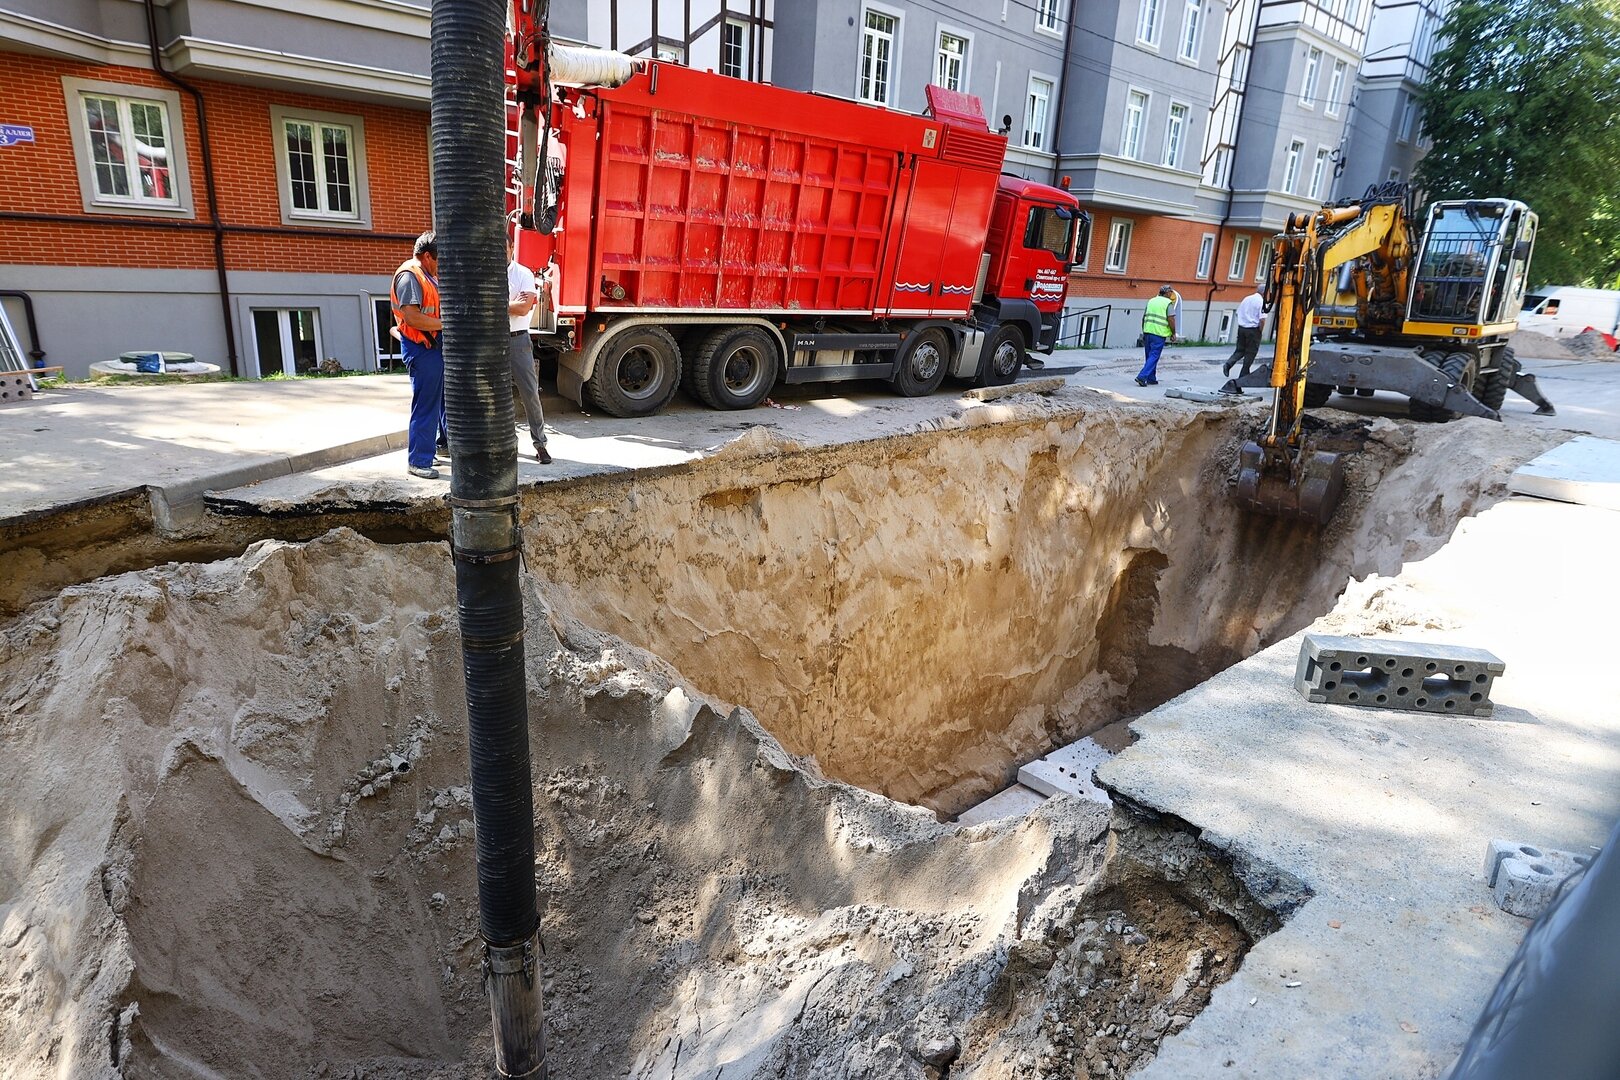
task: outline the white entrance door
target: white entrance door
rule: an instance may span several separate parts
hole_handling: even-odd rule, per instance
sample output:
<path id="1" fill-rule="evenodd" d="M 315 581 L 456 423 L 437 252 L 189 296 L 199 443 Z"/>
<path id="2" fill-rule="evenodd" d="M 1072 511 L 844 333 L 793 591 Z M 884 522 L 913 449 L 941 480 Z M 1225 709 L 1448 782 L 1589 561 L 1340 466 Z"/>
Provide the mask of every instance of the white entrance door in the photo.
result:
<path id="1" fill-rule="evenodd" d="M 258 376 L 308 374 L 317 371 L 322 353 L 318 309 L 254 309 L 252 314 Z"/>

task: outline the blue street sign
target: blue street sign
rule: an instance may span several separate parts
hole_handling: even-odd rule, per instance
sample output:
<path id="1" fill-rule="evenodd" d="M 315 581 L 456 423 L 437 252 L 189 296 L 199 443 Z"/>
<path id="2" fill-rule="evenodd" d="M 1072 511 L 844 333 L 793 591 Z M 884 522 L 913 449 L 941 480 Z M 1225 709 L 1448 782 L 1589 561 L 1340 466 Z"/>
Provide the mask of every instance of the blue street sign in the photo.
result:
<path id="1" fill-rule="evenodd" d="M 34 129 L 30 126 L 11 124 L 0 124 L 0 147 L 10 146 L 22 143 L 33 143 L 35 139 Z"/>

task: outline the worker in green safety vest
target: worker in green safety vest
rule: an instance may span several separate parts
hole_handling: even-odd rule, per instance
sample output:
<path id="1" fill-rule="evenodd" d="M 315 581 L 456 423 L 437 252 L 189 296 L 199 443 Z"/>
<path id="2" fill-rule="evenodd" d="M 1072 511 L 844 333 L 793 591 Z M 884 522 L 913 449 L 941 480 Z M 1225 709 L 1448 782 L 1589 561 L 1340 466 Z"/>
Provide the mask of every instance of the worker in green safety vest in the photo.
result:
<path id="1" fill-rule="evenodd" d="M 1176 300 L 1175 291 L 1171 285 L 1164 285 L 1145 307 L 1142 324 L 1142 333 L 1145 356 L 1145 364 L 1135 380 L 1138 386 L 1157 385 L 1156 367 L 1165 344 L 1176 339 L 1176 319 L 1173 313 Z"/>

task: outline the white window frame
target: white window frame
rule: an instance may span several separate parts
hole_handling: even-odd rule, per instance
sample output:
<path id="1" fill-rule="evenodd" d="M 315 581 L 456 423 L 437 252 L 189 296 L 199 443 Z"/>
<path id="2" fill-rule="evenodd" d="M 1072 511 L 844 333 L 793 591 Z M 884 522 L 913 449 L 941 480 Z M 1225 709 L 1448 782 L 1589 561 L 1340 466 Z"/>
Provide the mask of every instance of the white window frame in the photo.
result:
<path id="1" fill-rule="evenodd" d="M 960 57 L 959 85 L 953 89 L 964 93 L 968 92 L 969 82 L 970 60 L 973 50 L 973 34 L 969 32 L 947 24 L 941 23 L 936 25 L 935 40 L 934 83 L 943 86 L 947 85 L 941 80 L 941 68 L 948 55 L 945 51 L 943 39 L 948 36 L 963 41 L 963 50 Z"/>
<path id="2" fill-rule="evenodd" d="M 1094 313 L 1087 313 L 1079 316 L 1079 330 L 1077 340 L 1077 344 L 1084 346 L 1089 346 L 1097 344 L 1093 339 L 1097 336 L 1099 329 L 1099 316 Z"/>
<path id="3" fill-rule="evenodd" d="M 369 229 L 371 225 L 371 210 L 366 158 L 364 119 L 358 116 L 274 105 L 270 108 L 271 130 L 282 223 L 341 229 Z M 295 208 L 292 199 L 290 171 L 286 141 L 287 122 L 302 122 L 350 129 L 351 183 L 354 199 L 354 212 L 350 216 Z M 319 201 L 324 204 L 326 196 L 323 170 L 322 180 L 317 186 Z M 321 161 L 317 134 L 317 160 Z"/>
<path id="4" fill-rule="evenodd" d="M 1034 28 L 1036 32 L 1057 36 L 1062 36 L 1061 0 L 1034 0 Z"/>
<path id="5" fill-rule="evenodd" d="M 255 323 L 257 314 L 273 312 L 277 314 L 281 354 L 281 374 L 296 376 L 297 372 L 291 329 L 291 314 L 295 311 L 308 311 L 312 313 L 312 327 L 315 343 L 316 367 L 317 371 L 325 353 L 319 305 L 312 304 L 308 306 L 294 307 L 253 307 L 249 309 L 248 335 L 253 344 L 255 370 L 259 373 L 258 377 L 263 378 L 264 359 L 259 353 Z"/>
<path id="6" fill-rule="evenodd" d="M 1217 147 L 1210 160 L 1210 171 L 1206 181 L 1213 187 L 1224 187 L 1229 186 L 1233 152 L 1230 146 L 1223 145 Z"/>
<path id="7" fill-rule="evenodd" d="M 375 343 L 376 370 L 388 370 L 403 364 L 403 344 L 384 327 L 393 325 L 392 308 L 392 298 L 372 296 L 373 323 L 377 328 L 377 339 Z"/>
<path id="8" fill-rule="evenodd" d="M 1256 261 L 1256 282 L 1260 283 L 1266 281 L 1271 260 L 1275 257 L 1275 238 L 1266 238 L 1262 243 Z"/>
<path id="9" fill-rule="evenodd" d="M 1227 310 L 1222 313 L 1218 333 L 1218 340 L 1225 342 L 1230 342 L 1235 311 L 1231 310 Z"/>
<path id="10" fill-rule="evenodd" d="M 1125 113 L 1122 123 L 1120 147 L 1120 157 L 1132 160 L 1139 160 L 1145 140 L 1147 121 L 1151 109 L 1152 93 L 1130 85 L 1127 89 Z M 1128 142 L 1133 98 L 1141 97 L 1140 119 L 1136 128 L 1134 146 Z"/>
<path id="11" fill-rule="evenodd" d="M 1251 242 L 1248 236 L 1241 235 L 1234 238 L 1229 264 L 1229 271 L 1228 280 L 1235 281 L 1242 280 L 1246 270 Z"/>
<path id="12" fill-rule="evenodd" d="M 1402 176 L 1400 168 L 1391 168 L 1387 179 L 1390 181 L 1399 181 Z"/>
<path id="13" fill-rule="evenodd" d="M 63 76 L 62 82 L 76 169 L 79 181 L 83 210 L 87 213 L 138 217 L 195 218 L 195 212 L 189 183 L 183 113 L 180 96 L 176 91 Z M 94 160 L 84 105 L 84 97 L 112 97 L 119 101 L 121 131 L 128 131 L 128 102 L 158 105 L 163 111 L 170 180 L 174 194 L 172 198 L 161 200 L 134 196 L 104 196 L 97 190 Z M 130 175 L 131 192 L 136 191 L 138 177 Z"/>
<path id="14" fill-rule="evenodd" d="M 1233 46 L 1231 53 L 1232 58 L 1229 73 L 1230 89 L 1239 92 L 1245 91 L 1252 55 L 1252 47 L 1240 44 Z"/>
<path id="15" fill-rule="evenodd" d="M 1303 73 L 1299 103 L 1302 108 L 1315 109 L 1321 67 L 1324 56 L 1323 50 L 1312 45 L 1307 52 L 1305 69 Z"/>
<path id="16" fill-rule="evenodd" d="M 750 79 L 752 70 L 752 60 L 750 49 L 752 35 L 750 26 L 746 21 L 736 18 L 725 18 L 721 24 L 719 73 L 735 78 Z M 727 35 L 732 29 L 741 33 L 740 44 L 737 48 L 738 69 L 736 73 L 728 71 L 727 56 L 728 43 Z"/>
<path id="17" fill-rule="evenodd" d="M 1178 60 L 1196 65 L 1199 55 L 1203 25 L 1201 15 L 1202 0 L 1186 0 L 1184 16 L 1178 47 Z"/>
<path id="18" fill-rule="evenodd" d="M 1051 124 L 1051 103 L 1056 92 L 1057 80 L 1053 77 L 1031 71 L 1027 86 L 1023 138 L 1023 147 L 1045 153 L 1050 153 L 1049 129 Z M 1036 119 L 1036 104 L 1040 102 L 1039 128 L 1032 131 L 1032 124 Z M 1036 91 L 1036 83 L 1045 84 L 1044 98 L 1038 97 Z M 1031 143 L 1032 134 L 1037 139 Z"/>
<path id="19" fill-rule="evenodd" d="M 1188 139 L 1192 111 L 1190 105 L 1172 100 L 1168 105 L 1164 145 L 1161 164 L 1168 168 L 1181 169 L 1180 161 Z M 1180 108 L 1179 131 L 1172 148 L 1172 134 L 1177 126 L 1177 112 Z"/>
<path id="20" fill-rule="evenodd" d="M 1305 140 L 1296 137 L 1292 139 L 1285 153 L 1284 168 L 1280 190 L 1288 194 L 1296 194 L 1295 188 L 1300 177 L 1300 166 L 1305 148 Z"/>
<path id="21" fill-rule="evenodd" d="M 1408 145 L 1412 140 L 1412 131 L 1416 110 L 1416 99 L 1409 91 L 1405 96 L 1397 142 Z"/>
<path id="22" fill-rule="evenodd" d="M 1315 201 L 1321 199 L 1330 164 L 1331 151 L 1328 147 L 1319 145 L 1316 153 L 1313 158 L 1312 169 L 1309 183 L 1308 196 Z"/>
<path id="23" fill-rule="evenodd" d="M 1330 78 L 1330 83 L 1328 97 L 1324 106 L 1324 112 L 1326 116 L 1335 117 L 1339 115 L 1342 105 L 1339 99 L 1343 92 L 1347 73 L 1347 62 L 1341 59 L 1335 59 Z"/>
<path id="24" fill-rule="evenodd" d="M 1127 271 L 1131 240 L 1134 229 L 1133 218 L 1111 218 L 1107 246 L 1105 250 L 1104 273 L 1125 274 Z M 1116 261 L 1116 250 L 1119 256 Z"/>
<path id="25" fill-rule="evenodd" d="M 1213 267 L 1215 249 L 1216 235 L 1212 233 L 1206 233 L 1201 236 L 1195 279 L 1200 280 L 1208 279 Z"/>
<path id="26" fill-rule="evenodd" d="M 903 12 L 875 3 L 866 3 L 861 6 L 859 46 L 856 56 L 856 99 L 862 102 L 893 108 L 894 104 L 895 88 L 899 85 L 900 49 L 903 27 Z M 866 81 L 864 67 L 869 35 L 876 40 L 886 39 L 889 45 L 886 75 L 881 96 L 864 92 L 863 85 Z M 873 13 L 893 21 L 892 29 L 886 33 L 867 27 L 868 17 Z"/>
<path id="27" fill-rule="evenodd" d="M 1140 5 L 1136 30 L 1136 41 L 1141 44 L 1158 50 L 1163 24 L 1163 0 L 1139 0 Z"/>

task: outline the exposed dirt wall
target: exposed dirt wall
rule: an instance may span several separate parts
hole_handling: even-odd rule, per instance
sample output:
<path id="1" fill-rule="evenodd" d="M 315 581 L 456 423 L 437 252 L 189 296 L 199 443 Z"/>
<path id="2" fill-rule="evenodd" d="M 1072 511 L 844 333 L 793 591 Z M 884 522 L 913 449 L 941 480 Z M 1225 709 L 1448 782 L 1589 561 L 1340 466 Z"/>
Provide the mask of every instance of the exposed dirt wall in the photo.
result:
<path id="1" fill-rule="evenodd" d="M 828 775 L 950 814 L 1010 783 L 1018 764 L 1120 717 L 1158 704 L 1326 609 L 1352 573 L 1385 572 L 1441 543 L 1456 520 L 1502 480 L 1519 446 L 1470 455 L 1467 424 L 1421 429 L 1380 421 L 1354 467 L 1351 504 L 1328 531 L 1241 514 L 1227 497 L 1231 461 L 1253 416 L 1109 403 L 1098 395 L 1072 391 L 1050 403 L 977 408 L 937 429 L 816 451 L 773 445 L 761 430 L 729 451 L 675 471 L 545 487 L 526 501 L 527 556 L 554 606 L 668 659 L 708 693 L 753 708 L 792 752 L 812 756 Z M 1435 450 L 1413 482 L 1398 477 L 1415 442 Z M 1447 455 L 1464 461 L 1454 476 L 1428 476 Z"/>

